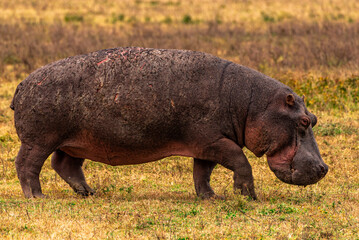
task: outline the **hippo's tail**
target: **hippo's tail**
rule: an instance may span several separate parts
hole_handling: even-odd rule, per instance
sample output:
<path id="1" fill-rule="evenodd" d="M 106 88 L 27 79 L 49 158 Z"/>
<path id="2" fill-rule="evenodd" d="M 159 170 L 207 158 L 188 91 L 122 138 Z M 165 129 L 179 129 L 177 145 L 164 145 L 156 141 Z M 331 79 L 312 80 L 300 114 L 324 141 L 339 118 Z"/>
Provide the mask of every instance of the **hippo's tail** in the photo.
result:
<path id="1" fill-rule="evenodd" d="M 15 110 L 14 105 L 14 98 L 11 103 L 10 108 L 13 110 Z"/>
<path id="2" fill-rule="evenodd" d="M 18 92 L 19 92 L 19 88 L 18 86 L 15 92 L 14 96 L 10 105 L 10 108 L 13 110 L 15 110 L 15 108 L 14 104 L 15 98 Z"/>

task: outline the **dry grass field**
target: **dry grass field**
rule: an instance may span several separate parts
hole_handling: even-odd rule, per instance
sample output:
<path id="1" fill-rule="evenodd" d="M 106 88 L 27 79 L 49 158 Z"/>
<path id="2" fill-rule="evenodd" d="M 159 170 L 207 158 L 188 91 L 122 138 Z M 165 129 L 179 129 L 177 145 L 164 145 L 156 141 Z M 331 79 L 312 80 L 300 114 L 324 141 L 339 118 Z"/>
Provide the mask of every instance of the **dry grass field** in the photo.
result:
<path id="1" fill-rule="evenodd" d="M 210 1 L 188 0 L 80 1 L 0 0 L 0 239 L 241 239 L 359 239 L 359 2 L 355 0 L 306 0 L 300 1 L 270 0 L 226 0 Z M 265 158 L 256 158 L 250 151 L 246 152 L 253 169 L 258 200 L 254 202 L 232 193 L 232 173 L 220 166 L 215 168 L 211 181 L 215 191 L 226 200 L 201 200 L 196 197 L 192 179 L 192 158 L 172 157 L 143 165 L 113 167 L 85 160 L 84 170 L 89 184 L 96 189 L 96 194 L 87 198 L 78 197 L 70 188 L 51 168 L 49 159 L 45 164 L 40 177 L 46 199 L 24 199 L 16 173 L 14 163 L 20 144 L 14 128 L 13 113 L 9 106 L 17 84 L 36 68 L 61 58 L 116 46 L 137 46 L 161 48 L 178 48 L 204 51 L 258 70 L 290 86 L 300 95 L 305 95 L 308 108 L 317 115 L 319 121 L 314 130 L 323 159 L 331 167 L 326 177 L 318 183 L 304 188 L 285 184 L 279 181 L 270 170 Z"/>

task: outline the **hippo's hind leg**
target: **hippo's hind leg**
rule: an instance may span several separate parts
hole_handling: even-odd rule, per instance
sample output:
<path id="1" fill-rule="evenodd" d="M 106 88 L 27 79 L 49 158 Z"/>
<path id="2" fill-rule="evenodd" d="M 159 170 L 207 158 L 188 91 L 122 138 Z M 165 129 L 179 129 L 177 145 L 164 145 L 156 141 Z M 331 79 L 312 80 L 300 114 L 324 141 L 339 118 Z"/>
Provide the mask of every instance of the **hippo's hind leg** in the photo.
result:
<path id="1" fill-rule="evenodd" d="M 19 152 L 16 158 L 15 164 L 18 177 L 24 194 L 26 198 L 37 197 L 42 197 L 46 196 L 42 194 L 41 187 L 39 179 L 39 175 L 42 167 L 44 163 L 47 158 L 51 153 L 51 151 L 47 151 L 41 147 L 35 146 L 30 146 L 26 144 L 22 144 L 20 148 Z"/>
<path id="2" fill-rule="evenodd" d="M 51 163 L 52 167 L 60 176 L 62 178 L 72 187 L 75 192 L 83 196 L 93 195 L 95 191 L 91 187 L 90 188 L 86 182 L 82 168 L 84 160 L 83 158 L 76 158 L 72 157 L 64 152 L 60 150 L 56 150 L 52 156 Z"/>
<path id="3" fill-rule="evenodd" d="M 205 199 L 213 197 L 215 194 L 210 185 L 210 176 L 214 168 L 217 164 L 217 163 L 209 161 L 194 158 L 193 177 L 197 196 L 198 196 Z"/>

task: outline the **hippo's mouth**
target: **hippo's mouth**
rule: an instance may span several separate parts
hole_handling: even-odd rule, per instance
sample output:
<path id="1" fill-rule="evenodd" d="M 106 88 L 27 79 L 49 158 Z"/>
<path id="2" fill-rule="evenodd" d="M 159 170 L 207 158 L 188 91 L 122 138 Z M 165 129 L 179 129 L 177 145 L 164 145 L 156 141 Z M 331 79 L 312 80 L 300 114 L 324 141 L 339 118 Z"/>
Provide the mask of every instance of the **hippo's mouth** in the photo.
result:
<path id="1" fill-rule="evenodd" d="M 269 152 L 265 155 L 267 155 L 267 159 L 270 166 L 271 167 L 280 168 L 290 165 L 294 158 L 298 149 L 297 145 L 296 144 L 293 146 L 288 146 L 274 153 Z"/>
<path id="2" fill-rule="evenodd" d="M 267 157 L 268 164 L 270 168 L 280 180 L 286 183 L 293 184 L 293 180 L 292 177 L 296 170 L 292 168 L 292 163 L 298 149 L 297 139 L 293 139 L 295 140 L 289 145 L 279 150 L 274 149 L 273 151 L 270 147 L 266 153 Z"/>

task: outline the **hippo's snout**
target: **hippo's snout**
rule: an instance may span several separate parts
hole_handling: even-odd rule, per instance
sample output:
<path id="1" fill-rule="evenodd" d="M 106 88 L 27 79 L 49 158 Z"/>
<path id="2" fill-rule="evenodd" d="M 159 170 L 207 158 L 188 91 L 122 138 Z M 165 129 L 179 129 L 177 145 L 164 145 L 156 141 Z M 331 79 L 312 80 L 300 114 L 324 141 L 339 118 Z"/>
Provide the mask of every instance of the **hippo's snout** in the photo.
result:
<path id="1" fill-rule="evenodd" d="M 308 168 L 297 168 L 299 169 L 293 168 L 292 177 L 292 183 L 290 184 L 300 185 L 304 185 L 304 186 L 317 183 L 320 180 L 327 174 L 329 168 L 324 162 L 317 165 L 312 166 Z"/>
<path id="2" fill-rule="evenodd" d="M 271 167 L 272 170 L 277 177 L 282 181 L 289 184 L 304 186 L 317 183 L 317 182 L 323 178 L 324 178 L 328 171 L 329 167 L 324 163 L 318 165 L 304 168 L 297 168 L 289 166 L 285 168 L 281 167 L 282 168 L 275 168 Z"/>
<path id="3" fill-rule="evenodd" d="M 320 155 L 318 151 L 310 151 L 304 148 L 300 147 L 292 160 L 286 159 L 288 161 L 279 161 L 277 156 L 267 157 L 269 165 L 271 169 L 280 180 L 284 182 L 289 184 L 300 185 L 308 185 L 317 183 L 320 180 L 327 174 L 329 166 L 325 164 Z"/>

